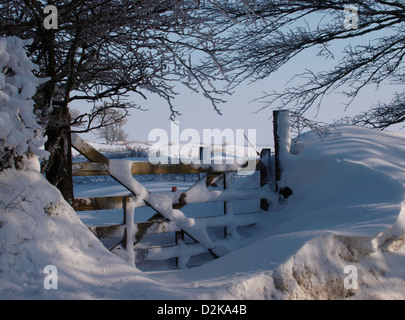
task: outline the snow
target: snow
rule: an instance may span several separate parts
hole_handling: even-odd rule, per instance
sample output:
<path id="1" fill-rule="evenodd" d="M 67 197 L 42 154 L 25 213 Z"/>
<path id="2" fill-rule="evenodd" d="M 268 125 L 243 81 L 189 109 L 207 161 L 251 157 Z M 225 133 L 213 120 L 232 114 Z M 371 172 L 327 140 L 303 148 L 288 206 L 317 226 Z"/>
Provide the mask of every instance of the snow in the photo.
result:
<path id="1" fill-rule="evenodd" d="M 0 173 L 0 299 L 13 299 L 405 299 L 405 271 L 402 267 L 405 261 L 405 208 L 404 204 L 405 164 L 405 135 L 385 133 L 359 127 L 343 126 L 320 137 L 310 132 L 291 144 L 291 153 L 283 158 L 283 184 L 292 188 L 293 194 L 276 210 L 259 213 L 255 219 L 256 223 L 238 239 L 227 239 L 233 251 L 200 266 L 188 269 L 147 272 L 107 251 L 88 229 L 73 210 L 62 198 L 58 190 L 53 187 L 34 169 L 36 165 L 27 165 L 25 170 L 8 169 Z M 44 267 L 54 265 L 58 271 L 58 290 L 44 289 Z M 358 289 L 344 287 L 347 265 L 358 269 Z M 153 199 L 148 194 L 140 194 L 166 210 L 173 196 L 169 192 L 167 198 Z M 184 257 L 202 249 L 201 244 L 184 250 Z M 181 214 L 173 209 L 168 214 L 187 218 L 187 222 L 194 221 L 186 215 L 186 209 Z M 115 162 L 114 172 L 118 172 L 120 166 Z M 135 181 L 127 181 L 137 189 Z"/>
<path id="2" fill-rule="evenodd" d="M 46 157 L 47 153 L 40 148 L 45 141 L 41 136 L 42 130 L 41 126 L 37 123 L 33 112 L 34 108 L 34 102 L 32 98 L 36 92 L 36 87 L 47 79 L 42 79 L 36 78 L 32 71 L 38 69 L 36 65 L 28 58 L 24 47 L 32 43 L 32 41 L 26 40 L 22 40 L 16 37 L 4 37 L 0 39 L 0 144 L 0 158 L 9 158 L 8 163 L 3 166 L 13 166 L 12 159 L 23 155 L 29 150 L 36 155 Z"/>

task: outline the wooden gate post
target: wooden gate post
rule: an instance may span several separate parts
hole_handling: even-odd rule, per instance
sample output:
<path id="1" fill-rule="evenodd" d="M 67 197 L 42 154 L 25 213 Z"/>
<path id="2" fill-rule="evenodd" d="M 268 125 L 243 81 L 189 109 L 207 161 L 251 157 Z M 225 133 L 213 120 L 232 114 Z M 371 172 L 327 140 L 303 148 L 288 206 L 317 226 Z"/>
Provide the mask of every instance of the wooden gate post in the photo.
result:
<path id="1" fill-rule="evenodd" d="M 260 155 L 260 159 L 259 163 L 258 168 L 260 172 L 260 187 L 262 187 L 267 184 L 270 183 L 271 179 L 271 149 L 265 148 L 261 150 Z M 260 206 L 262 210 L 267 211 L 268 211 L 270 205 L 269 204 L 267 200 L 268 199 L 260 199 Z"/>
<path id="2" fill-rule="evenodd" d="M 276 188 L 276 192 L 281 192 L 280 188 L 279 183 L 282 178 L 283 168 L 283 156 L 284 158 L 290 153 L 291 145 L 291 127 L 288 110 L 274 110 L 273 113 L 274 140 L 275 148 L 275 172 Z M 290 193 L 291 189 L 288 188 Z"/>
<path id="3" fill-rule="evenodd" d="M 223 177 L 224 190 L 228 190 L 232 188 L 231 185 L 232 181 L 232 173 L 225 173 Z M 227 215 L 233 215 L 232 201 L 224 201 L 224 214 Z M 233 235 L 234 231 L 235 230 L 229 230 L 225 225 L 224 230 L 224 238 L 226 238 Z"/>
<path id="4" fill-rule="evenodd" d="M 124 219 L 125 231 L 123 245 L 127 253 L 128 261 L 131 265 L 135 266 L 135 261 L 134 238 L 135 234 L 134 231 L 134 206 L 129 204 L 134 200 L 133 196 L 124 196 L 123 199 Z"/>

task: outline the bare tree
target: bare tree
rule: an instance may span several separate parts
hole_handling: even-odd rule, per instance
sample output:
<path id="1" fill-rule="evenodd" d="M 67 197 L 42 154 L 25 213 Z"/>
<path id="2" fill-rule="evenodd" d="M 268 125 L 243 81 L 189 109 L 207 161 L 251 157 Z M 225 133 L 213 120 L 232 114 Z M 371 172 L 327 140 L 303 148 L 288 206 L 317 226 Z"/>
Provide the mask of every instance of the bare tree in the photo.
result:
<path id="1" fill-rule="evenodd" d="M 121 142 L 125 142 L 127 138 L 127 135 L 123 127 L 127 123 L 126 112 L 128 110 L 122 110 L 113 108 L 109 108 L 109 104 L 105 104 L 97 108 L 100 110 L 99 116 L 97 118 L 98 123 L 100 123 L 100 127 L 97 131 L 98 136 L 104 139 L 108 143 Z M 101 124 L 105 124 L 102 127 Z"/>
<path id="2" fill-rule="evenodd" d="M 394 124 L 399 124 L 405 122 L 405 93 L 397 93 L 392 100 L 388 103 L 383 103 L 379 102 L 378 104 L 374 105 L 366 112 L 364 112 L 354 117 L 346 119 L 342 119 L 341 122 L 345 123 L 349 123 L 353 124 L 366 126 L 378 129 L 383 130 Z"/>
<path id="3" fill-rule="evenodd" d="M 100 122 L 94 121 L 99 115 L 100 110 L 93 108 L 93 112 L 82 114 L 71 120 L 68 106 L 73 101 L 85 100 L 97 104 L 108 101 L 111 107 L 126 110 L 141 105 L 137 103 L 123 101 L 123 96 L 132 92 L 138 93 L 140 98 L 145 98 L 145 92 L 151 92 L 158 95 L 167 101 L 173 120 L 179 113 L 175 107 L 173 100 L 177 94 L 175 86 L 183 82 L 190 90 L 199 91 L 211 102 L 215 111 L 220 112 L 218 105 L 222 101 L 222 95 L 226 92 L 217 90 L 214 85 L 215 81 L 224 79 L 223 73 L 217 68 L 214 72 L 207 72 L 196 67 L 196 54 L 200 57 L 207 54 L 212 59 L 216 51 L 214 41 L 216 34 L 214 24 L 208 24 L 210 17 L 204 17 L 201 9 L 204 3 L 197 0 L 54 0 L 0 0 L 0 35 L 14 35 L 24 39 L 34 39 L 33 43 L 28 48 L 31 58 L 39 67 L 38 76 L 50 78 L 48 82 L 40 88 L 35 98 L 38 117 L 41 119 L 48 139 L 45 147 L 51 154 L 45 169 L 47 179 L 61 190 L 64 196 L 69 202 L 73 201 L 73 189 L 71 169 L 71 145 L 70 141 L 71 125 L 81 124 L 81 129 L 90 130 L 100 127 Z M 49 28 L 44 23 L 48 15 L 44 10 L 48 4 L 57 8 L 57 29 Z"/>
<path id="4" fill-rule="evenodd" d="M 339 89 L 347 99 L 346 103 L 348 107 L 363 88 L 369 85 L 379 86 L 383 83 L 403 84 L 404 76 L 405 32 L 405 0 L 390 1 L 376 0 L 354 1 L 326 0 L 306 1 L 258 0 L 244 0 L 242 1 L 226 1 L 220 4 L 216 4 L 218 20 L 222 27 L 228 29 L 228 37 L 221 42 L 222 52 L 217 60 L 224 70 L 230 71 L 229 78 L 233 87 L 246 80 L 254 81 L 266 78 L 300 54 L 314 48 L 318 50 L 319 55 L 334 61 L 334 44 L 342 40 L 359 41 L 357 45 L 347 45 L 340 60 L 335 60 L 335 66 L 328 70 L 316 73 L 311 70 L 307 70 L 292 78 L 298 82 L 291 83 L 281 92 L 269 92 L 256 100 L 264 103 L 263 107 L 288 108 L 302 114 L 311 108 L 320 108 L 324 97 Z M 385 128 L 391 124 L 404 121 L 404 93 L 398 93 L 391 103 L 382 104 L 361 115 L 354 122 L 381 128 Z M 213 65 L 206 64 L 207 73 Z"/>

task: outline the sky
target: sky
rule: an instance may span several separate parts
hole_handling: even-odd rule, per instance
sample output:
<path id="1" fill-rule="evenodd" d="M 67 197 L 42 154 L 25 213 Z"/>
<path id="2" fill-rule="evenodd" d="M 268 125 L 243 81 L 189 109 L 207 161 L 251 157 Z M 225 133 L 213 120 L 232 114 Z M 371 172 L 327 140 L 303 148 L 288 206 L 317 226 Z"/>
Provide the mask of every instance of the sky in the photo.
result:
<path id="1" fill-rule="evenodd" d="M 347 39 L 339 43 L 335 43 L 329 48 L 335 56 L 335 60 L 327 60 L 323 57 L 317 56 L 319 48 L 308 50 L 292 60 L 275 73 L 265 79 L 252 83 L 245 83 L 236 88 L 231 96 L 226 97 L 226 103 L 219 105 L 222 115 L 217 114 L 213 108 L 210 101 L 199 94 L 194 93 L 184 87 L 178 89 L 179 94 L 173 102 L 181 115 L 176 119 L 179 123 L 179 133 L 190 128 L 197 130 L 202 138 L 204 129 L 221 129 L 243 130 L 247 134 L 248 130 L 256 129 L 256 145 L 273 146 L 273 136 L 272 109 L 268 108 L 259 111 L 264 106 L 258 101 L 253 100 L 262 97 L 264 92 L 282 91 L 287 82 L 296 74 L 308 69 L 315 71 L 326 70 L 338 62 L 344 48 L 348 45 L 355 45 L 370 39 L 364 38 L 362 39 Z M 371 105 L 379 101 L 388 102 L 392 99 L 393 95 L 401 87 L 390 85 L 383 85 L 377 91 L 375 87 L 366 87 L 349 107 L 345 106 L 346 99 L 340 94 L 333 94 L 324 99 L 322 106 L 319 110 L 313 109 L 305 114 L 308 119 L 321 122 L 330 123 L 347 116 L 353 116 L 363 111 L 368 110 Z M 148 135 L 155 129 L 163 129 L 168 133 L 170 141 L 170 111 L 166 101 L 152 94 L 147 95 L 148 99 L 144 100 L 141 96 L 135 94 L 128 96 L 128 101 L 135 102 L 148 111 L 131 110 L 125 130 L 127 132 L 129 141 L 134 140 L 148 143 Z M 98 140 L 95 134 L 86 134 L 85 138 L 91 141 Z M 398 131 L 403 126 L 390 128 L 393 131 Z M 83 106 L 83 101 L 80 106 L 72 103 L 73 108 Z"/>
<path id="2" fill-rule="evenodd" d="M 174 102 L 181 115 L 177 117 L 180 132 L 190 128 L 197 130 L 202 138 L 204 129 L 217 129 L 224 130 L 229 128 L 235 131 L 241 129 L 247 134 L 250 129 L 256 129 L 256 145 L 273 146 L 273 133 L 272 112 L 271 108 L 262 109 L 263 104 L 253 100 L 263 96 L 263 92 L 274 90 L 281 90 L 286 83 L 297 71 L 296 65 L 308 67 L 315 64 L 319 64 L 322 58 L 308 54 L 268 78 L 250 84 L 246 83 L 236 88 L 233 94 L 225 98 L 227 102 L 220 105 L 222 115 L 218 114 L 213 108 L 210 101 L 200 95 L 181 88 Z M 139 103 L 145 111 L 131 109 L 127 124 L 124 128 L 128 135 L 128 141 L 148 142 L 148 135 L 155 129 L 162 129 L 166 131 L 171 139 L 170 134 L 171 123 L 169 119 L 170 111 L 166 101 L 154 95 L 149 95 L 147 101 L 135 94 L 128 97 L 129 101 Z M 367 110 L 370 106 L 378 101 L 390 101 L 397 87 L 386 85 L 377 90 L 373 87 L 367 87 L 347 109 L 344 103 L 348 101 L 340 94 L 334 94 L 326 98 L 320 110 L 313 109 L 305 114 L 308 119 L 321 122 L 331 123 L 346 116 L 352 116 Z M 91 141 L 99 140 L 95 134 L 87 134 L 85 138 Z M 395 132 L 400 128 L 394 128 Z"/>

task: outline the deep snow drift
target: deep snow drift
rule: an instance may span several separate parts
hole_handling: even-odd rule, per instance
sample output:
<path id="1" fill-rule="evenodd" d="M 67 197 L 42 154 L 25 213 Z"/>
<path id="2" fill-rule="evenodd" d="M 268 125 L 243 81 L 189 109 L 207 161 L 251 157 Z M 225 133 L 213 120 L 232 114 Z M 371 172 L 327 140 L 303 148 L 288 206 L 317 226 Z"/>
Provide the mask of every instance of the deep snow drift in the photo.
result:
<path id="1" fill-rule="evenodd" d="M 358 127 L 342 126 L 325 133 L 324 140 L 313 133 L 307 133 L 292 145 L 292 153 L 284 159 L 284 184 L 290 187 L 294 193 L 283 206 L 276 211 L 262 213 L 262 218 L 244 237 L 244 247 L 199 267 L 182 270 L 143 273 L 106 250 L 81 221 L 73 210 L 39 173 L 33 170 L 18 171 L 8 170 L 0 173 L 0 298 L 5 299 L 252 299 L 405 299 L 405 271 L 400 269 L 405 261 L 404 237 L 405 233 L 404 187 L 405 176 L 405 136 L 380 132 Z M 44 268 L 53 264 L 58 270 L 58 290 L 44 289 Z M 349 265 L 358 269 L 358 289 L 344 288 L 344 279 L 349 275 L 343 271 Z"/>

